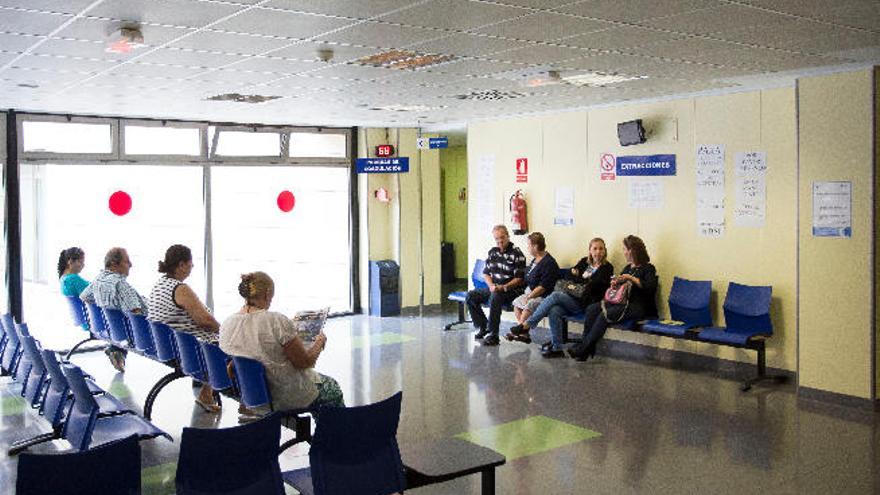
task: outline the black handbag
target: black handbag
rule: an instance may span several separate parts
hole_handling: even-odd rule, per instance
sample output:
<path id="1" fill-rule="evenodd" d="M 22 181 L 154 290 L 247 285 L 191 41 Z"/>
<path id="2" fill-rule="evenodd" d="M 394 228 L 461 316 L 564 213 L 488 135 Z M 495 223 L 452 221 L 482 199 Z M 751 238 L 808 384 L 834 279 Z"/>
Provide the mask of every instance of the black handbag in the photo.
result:
<path id="1" fill-rule="evenodd" d="M 589 289 L 589 282 L 581 282 L 561 279 L 557 281 L 554 287 L 554 291 L 560 291 L 579 301 L 584 300 Z"/>

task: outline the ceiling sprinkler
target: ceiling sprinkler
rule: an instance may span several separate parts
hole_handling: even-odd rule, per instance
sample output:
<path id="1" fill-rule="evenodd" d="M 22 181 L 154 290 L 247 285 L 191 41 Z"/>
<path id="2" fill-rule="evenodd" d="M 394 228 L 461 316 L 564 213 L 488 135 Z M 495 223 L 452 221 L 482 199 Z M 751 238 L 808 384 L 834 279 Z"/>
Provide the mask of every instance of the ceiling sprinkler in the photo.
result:
<path id="1" fill-rule="evenodd" d="M 144 37 L 139 26 L 124 26 L 109 35 L 107 42 L 106 52 L 113 53 L 125 54 L 144 45 Z"/>
<path id="2" fill-rule="evenodd" d="M 333 59 L 334 55 L 334 51 L 329 48 L 319 48 L 317 52 L 318 59 L 323 62 L 329 62 Z"/>

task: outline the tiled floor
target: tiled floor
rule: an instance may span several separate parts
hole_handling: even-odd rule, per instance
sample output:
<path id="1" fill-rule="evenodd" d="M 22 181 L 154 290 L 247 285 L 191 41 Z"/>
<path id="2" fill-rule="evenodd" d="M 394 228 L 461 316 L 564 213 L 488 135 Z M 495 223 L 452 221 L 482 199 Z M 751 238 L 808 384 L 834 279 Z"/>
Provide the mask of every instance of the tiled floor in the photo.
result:
<path id="1" fill-rule="evenodd" d="M 349 406 L 370 403 L 403 389 L 403 406 L 398 437 L 400 444 L 457 435 L 508 454 L 508 463 L 497 470 L 498 494 L 639 493 L 821 493 L 872 494 L 880 491 L 880 415 L 796 398 L 792 385 L 765 385 L 743 394 L 737 382 L 701 372 L 603 356 L 582 364 L 569 359 L 542 359 L 536 345 L 503 342 L 500 347 L 483 347 L 473 341 L 471 329 L 441 331 L 454 314 L 439 316 L 381 318 L 361 316 L 331 319 L 326 330 L 330 341 L 317 369 L 339 380 Z M 222 416 L 208 416 L 193 404 L 190 380 L 177 380 L 162 391 L 154 409 L 153 422 L 173 435 L 176 443 L 161 439 L 142 442 L 144 493 L 172 494 L 177 451 L 182 426 L 223 427 L 237 424 L 236 404 L 226 400 Z M 117 375 L 101 352 L 79 355 L 73 360 L 125 402 L 140 409 L 151 385 L 168 369 L 138 356 L 130 356 L 126 373 Z M 43 430 L 42 422 L 8 391 L 7 377 L 0 381 L 0 493 L 13 492 L 16 461 L 5 456 L 9 442 Z M 416 494 L 479 493 L 479 478 L 474 476 L 407 492 Z M 297 446 L 281 456 L 283 470 L 307 464 L 307 446 Z M 32 449 L 38 451 L 64 448 L 64 442 Z M 31 331 L 46 343 L 59 337 Z M 536 341 L 543 342 L 540 328 Z"/>

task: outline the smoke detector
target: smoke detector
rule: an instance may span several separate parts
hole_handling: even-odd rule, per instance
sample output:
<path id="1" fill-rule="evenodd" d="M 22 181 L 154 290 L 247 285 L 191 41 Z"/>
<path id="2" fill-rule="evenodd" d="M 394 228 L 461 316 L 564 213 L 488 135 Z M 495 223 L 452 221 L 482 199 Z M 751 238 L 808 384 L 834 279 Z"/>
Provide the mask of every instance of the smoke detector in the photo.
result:
<path id="1" fill-rule="evenodd" d="M 317 50 L 317 54 L 318 58 L 321 62 L 329 63 L 333 59 L 334 55 L 334 51 L 330 48 L 324 47 Z"/>
<path id="2" fill-rule="evenodd" d="M 109 35 L 107 42 L 106 52 L 111 53 L 126 54 L 144 45 L 144 37 L 139 26 L 130 25 L 132 26 L 124 26 L 118 29 Z"/>

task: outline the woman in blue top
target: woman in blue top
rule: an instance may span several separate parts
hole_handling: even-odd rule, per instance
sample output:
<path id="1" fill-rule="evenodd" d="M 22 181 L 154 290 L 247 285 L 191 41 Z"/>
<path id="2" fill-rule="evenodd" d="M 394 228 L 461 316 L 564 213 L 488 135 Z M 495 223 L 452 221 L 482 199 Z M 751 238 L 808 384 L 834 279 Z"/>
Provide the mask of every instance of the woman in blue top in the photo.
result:
<path id="1" fill-rule="evenodd" d="M 61 251 L 58 263 L 58 273 L 60 280 L 62 294 L 66 296 L 79 296 L 82 291 L 89 285 L 89 282 L 82 278 L 79 274 L 82 270 L 84 266 L 84 251 L 78 247 L 72 247 Z"/>

